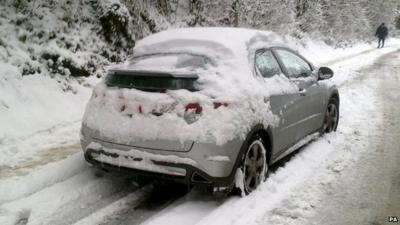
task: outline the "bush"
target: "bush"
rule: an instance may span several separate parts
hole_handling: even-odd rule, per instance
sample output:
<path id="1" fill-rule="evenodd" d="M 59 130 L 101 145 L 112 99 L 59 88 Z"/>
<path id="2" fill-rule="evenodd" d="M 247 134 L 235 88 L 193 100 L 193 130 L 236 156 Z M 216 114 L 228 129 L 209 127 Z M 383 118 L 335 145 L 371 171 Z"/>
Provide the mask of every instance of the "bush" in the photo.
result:
<path id="1" fill-rule="evenodd" d="M 108 43 L 113 44 L 117 48 L 132 48 L 135 43 L 130 31 L 129 13 L 125 6 L 118 3 L 111 3 L 107 1 L 100 1 L 98 8 L 101 14 L 99 18 L 103 36 Z"/>
<path id="2" fill-rule="evenodd" d="M 47 63 L 47 65 L 49 69 L 52 73 L 57 73 L 68 76 L 79 77 L 87 77 L 91 75 L 90 70 L 83 66 L 78 66 L 74 63 L 72 59 L 59 57 L 61 56 L 60 55 L 48 53 L 44 53 L 40 56 L 49 63 Z"/>

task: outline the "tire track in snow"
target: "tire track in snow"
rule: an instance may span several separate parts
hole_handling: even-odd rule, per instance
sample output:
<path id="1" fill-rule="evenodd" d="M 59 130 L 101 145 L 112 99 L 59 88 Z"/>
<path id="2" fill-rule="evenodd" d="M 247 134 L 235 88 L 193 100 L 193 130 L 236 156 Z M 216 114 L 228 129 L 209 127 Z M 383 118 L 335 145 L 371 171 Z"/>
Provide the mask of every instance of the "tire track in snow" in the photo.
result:
<path id="1" fill-rule="evenodd" d="M 171 204 L 178 199 L 183 196 L 187 193 L 186 187 L 174 184 L 166 185 L 160 187 L 156 187 L 151 196 L 145 201 L 138 204 L 133 205 L 129 208 L 124 209 L 119 211 L 115 211 L 115 213 L 107 213 L 99 212 L 98 214 L 103 216 L 104 218 L 101 223 L 94 223 L 101 225 L 120 225 L 131 224 L 129 225 L 140 224 L 148 218 L 155 215 L 159 211 L 160 211 Z"/>
<path id="2" fill-rule="evenodd" d="M 369 78 L 370 77 L 365 75 L 365 74 L 369 74 L 371 70 L 375 70 L 378 71 L 383 69 L 388 64 L 383 63 L 386 59 L 391 57 L 400 51 L 397 49 L 392 49 L 394 50 L 388 52 L 371 63 L 371 65 L 369 66 L 354 70 L 355 74 L 355 75 L 348 77 L 345 81 L 338 84 L 338 88 L 348 87 L 357 84 L 364 82 L 365 80 Z M 331 65 L 336 65 L 334 64 L 328 64 Z M 371 52 L 366 52 L 369 53 Z"/>
<path id="3" fill-rule="evenodd" d="M 341 63 L 349 60 L 357 58 L 357 57 L 372 53 L 375 53 L 381 49 L 373 48 L 372 48 L 370 49 L 364 50 L 364 51 L 352 54 L 342 57 L 327 61 L 323 62 L 322 64 L 328 65 L 332 65 Z M 397 45 L 387 45 L 384 49 L 396 49 L 396 50 L 386 53 L 388 54 L 398 50 L 395 48 L 400 47 Z"/>
<path id="4" fill-rule="evenodd" d="M 353 58 L 357 57 L 361 55 L 363 55 L 376 51 L 376 48 L 371 48 L 373 49 L 369 49 L 358 53 L 352 54 L 347 56 L 332 60 L 324 62 L 326 63 L 324 64 L 331 65 L 336 64 Z M 391 46 L 386 46 L 389 47 Z"/>
<path id="5" fill-rule="evenodd" d="M 139 188 L 128 179 L 115 177 L 111 175 L 98 176 L 94 170 L 88 169 L 65 180 L 51 185 L 26 197 L 6 203 L 0 206 L 0 224 L 15 224 L 21 221 L 26 221 L 26 224 L 32 225 L 47 224 L 72 224 L 103 208 L 124 203 L 129 207 L 136 201 L 140 202 L 146 200 L 150 195 L 152 188 L 145 187 Z M 121 211 L 123 207 L 116 208 Z"/>
<path id="6" fill-rule="evenodd" d="M 77 225 L 98 224 L 102 224 L 107 223 L 120 215 L 131 211 L 136 208 L 141 204 L 146 201 L 152 196 L 153 192 L 153 188 L 151 185 L 147 185 L 135 191 L 129 191 L 128 194 L 124 191 L 125 196 L 117 200 L 107 204 L 103 204 L 104 207 L 98 207 L 97 203 L 95 209 L 90 209 L 85 212 L 79 214 L 86 215 L 73 224 Z M 70 211 L 67 216 L 76 217 L 76 212 Z M 57 221 L 63 221 L 62 219 Z M 51 224 L 56 224 L 52 222 Z M 67 224 L 72 224 L 71 222 Z"/>

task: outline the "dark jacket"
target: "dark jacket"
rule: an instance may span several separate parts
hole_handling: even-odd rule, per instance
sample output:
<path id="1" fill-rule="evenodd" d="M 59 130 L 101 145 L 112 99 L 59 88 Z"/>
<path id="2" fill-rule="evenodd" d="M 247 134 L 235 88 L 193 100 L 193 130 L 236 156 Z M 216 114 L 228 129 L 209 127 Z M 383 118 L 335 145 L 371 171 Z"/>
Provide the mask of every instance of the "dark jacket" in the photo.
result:
<path id="1" fill-rule="evenodd" d="M 376 31 L 375 37 L 376 36 L 381 39 L 386 38 L 388 34 L 388 28 L 384 25 L 380 25 Z"/>

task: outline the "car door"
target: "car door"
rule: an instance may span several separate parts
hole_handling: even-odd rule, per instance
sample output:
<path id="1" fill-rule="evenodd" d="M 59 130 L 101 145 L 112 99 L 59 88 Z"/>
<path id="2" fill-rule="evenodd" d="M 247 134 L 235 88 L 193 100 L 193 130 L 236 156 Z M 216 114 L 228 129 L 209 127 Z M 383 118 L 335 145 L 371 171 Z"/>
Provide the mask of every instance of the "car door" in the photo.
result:
<path id="1" fill-rule="evenodd" d="M 321 127 L 321 123 L 323 116 L 324 98 L 323 89 L 318 82 L 318 76 L 312 65 L 300 55 L 288 49 L 282 48 L 276 48 L 274 51 L 291 82 L 297 85 L 299 91 L 298 94 L 299 98 L 297 108 L 298 117 L 299 119 L 296 126 L 294 126 L 295 140 L 299 140 L 305 136 L 316 131 Z"/>
<path id="2" fill-rule="evenodd" d="M 265 86 L 271 93 L 269 100 L 272 112 L 280 118 L 278 126 L 271 127 L 271 131 L 273 136 L 273 148 L 272 157 L 274 158 L 296 141 L 296 130 L 297 122 L 300 118 L 298 112 L 300 97 L 297 90 L 291 91 L 286 91 L 289 89 L 295 89 L 298 87 L 291 83 L 289 79 L 284 75 L 280 65 L 273 53 L 271 49 L 261 49 L 256 52 L 255 59 L 255 69 L 257 74 L 262 77 Z"/>

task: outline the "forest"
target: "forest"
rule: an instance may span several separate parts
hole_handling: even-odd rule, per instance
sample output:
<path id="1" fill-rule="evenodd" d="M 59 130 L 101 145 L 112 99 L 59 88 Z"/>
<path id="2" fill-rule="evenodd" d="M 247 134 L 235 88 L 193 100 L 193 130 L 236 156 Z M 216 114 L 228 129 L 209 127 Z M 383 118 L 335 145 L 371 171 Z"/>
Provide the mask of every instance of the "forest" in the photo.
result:
<path id="1" fill-rule="evenodd" d="M 226 0 L 82 0 L 6 0 L 0 8 L 0 60 L 17 68 L 22 76 L 39 73 L 53 76 L 60 74 L 68 78 L 95 75 L 100 76 L 104 73 L 103 66 L 110 63 L 122 61 L 131 54 L 136 41 L 152 33 L 177 27 L 214 26 L 232 26 L 274 31 L 282 35 L 288 35 L 301 41 L 306 40 L 322 41 L 333 47 L 348 47 L 356 43 L 374 40 L 374 34 L 377 26 L 383 22 L 387 23 L 391 34 L 395 35 L 396 24 L 400 27 L 400 4 L 398 0 L 355 0 L 349 1 L 343 0 Z M 63 78 L 59 83 L 64 83 L 67 90 L 69 85 Z"/>

